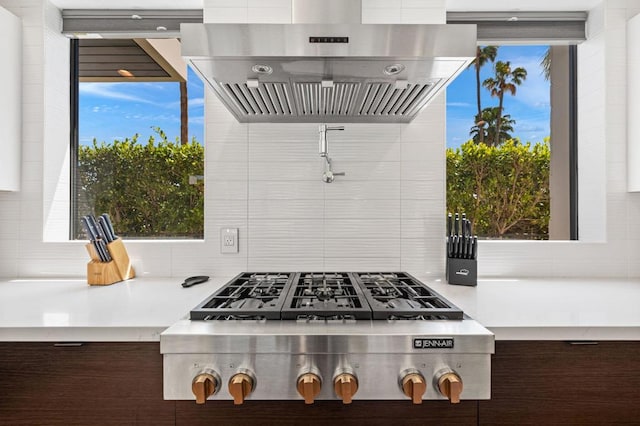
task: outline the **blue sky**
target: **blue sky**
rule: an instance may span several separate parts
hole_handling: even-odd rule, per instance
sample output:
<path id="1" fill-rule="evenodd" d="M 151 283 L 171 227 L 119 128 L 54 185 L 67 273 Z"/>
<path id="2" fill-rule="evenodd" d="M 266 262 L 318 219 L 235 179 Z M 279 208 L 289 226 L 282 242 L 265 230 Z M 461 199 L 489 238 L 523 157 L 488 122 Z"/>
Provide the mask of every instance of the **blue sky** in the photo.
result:
<path id="1" fill-rule="evenodd" d="M 170 141 L 180 136 L 180 100 L 179 82 L 161 82 L 135 83 L 125 82 L 123 83 L 80 83 L 79 118 L 79 140 L 81 145 L 91 144 L 93 139 L 109 143 L 116 139 L 130 138 L 136 133 L 140 134 L 140 141 L 146 141 L 150 135 L 154 135 L 152 128 L 158 126 L 164 130 Z M 204 89 L 203 84 L 189 67 L 187 88 L 189 99 L 189 138 L 194 137 L 202 144 L 204 129 Z"/>
<path id="2" fill-rule="evenodd" d="M 141 141 L 145 141 L 154 133 L 151 127 L 160 126 L 172 141 L 180 135 L 179 83 L 80 83 L 79 140 L 82 145 L 91 144 L 93 138 L 107 142 L 132 136 L 139 132 Z M 528 72 L 526 80 L 517 89 L 516 96 L 505 95 L 504 112 L 516 121 L 513 134 L 524 142 L 539 142 L 549 135 L 550 119 L 549 84 L 543 77 L 539 63 L 548 46 L 500 46 L 497 60 L 510 61 L 513 67 L 523 66 Z M 469 133 L 476 111 L 475 70 L 471 68 L 464 71 L 447 89 L 447 147 L 457 147 L 470 139 Z M 188 76 L 189 110 L 189 135 L 203 143 L 204 123 L 204 85 L 189 67 Z M 482 107 L 496 106 L 498 101 L 482 88 Z M 481 71 L 481 81 L 493 74 L 492 64 L 486 64 Z"/>
<path id="3" fill-rule="evenodd" d="M 510 61 L 512 68 L 522 67 L 527 70 L 527 78 L 517 89 L 515 96 L 505 95 L 504 104 L 504 114 L 510 114 L 515 121 L 513 136 L 519 137 L 522 142 L 540 142 L 550 134 L 550 114 L 549 83 L 543 77 L 540 61 L 549 46 L 499 46 L 496 61 Z M 474 117 L 477 112 L 475 70 L 471 68 L 466 70 L 447 87 L 447 147 L 457 147 L 470 139 L 469 133 L 472 126 Z M 487 90 L 482 87 L 481 96 L 482 108 L 498 105 L 498 98 L 492 98 Z M 481 82 L 493 75 L 493 63 L 488 63 L 481 69 Z"/>

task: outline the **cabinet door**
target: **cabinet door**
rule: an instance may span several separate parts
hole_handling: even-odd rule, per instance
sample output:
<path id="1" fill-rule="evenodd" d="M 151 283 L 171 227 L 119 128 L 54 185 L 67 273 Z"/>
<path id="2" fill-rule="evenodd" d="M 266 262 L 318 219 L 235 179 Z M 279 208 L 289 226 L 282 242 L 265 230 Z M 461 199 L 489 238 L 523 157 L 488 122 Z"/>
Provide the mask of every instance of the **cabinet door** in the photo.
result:
<path id="1" fill-rule="evenodd" d="M 268 425 L 299 425 L 310 426 L 319 425 L 354 426 L 389 426 L 393 425 L 412 426 L 445 425 L 477 425 L 477 401 L 463 401 L 458 404 L 451 404 L 447 401 L 424 401 L 419 405 L 412 405 L 410 400 L 398 401 L 361 401 L 355 400 L 346 406 L 339 401 L 316 401 L 311 405 L 307 405 L 302 401 L 257 401 L 248 399 L 243 405 L 234 406 L 232 401 L 208 401 L 203 405 L 196 405 L 194 401 L 176 401 L 176 426 L 193 426 L 218 424 L 227 426 Z"/>
<path id="2" fill-rule="evenodd" d="M 87 343 L 77 347 L 58 347 L 51 343 L 0 343 L 0 425 L 175 425 L 175 402 L 162 400 L 162 359 L 158 343 Z"/>
<path id="3" fill-rule="evenodd" d="M 517 342 L 497 341 L 492 363 L 492 400 L 479 402 L 479 424 L 493 425 L 596 424 L 637 424 L 640 420 L 640 342 L 601 342 L 594 345 L 572 344 L 564 342 Z"/>
<path id="4" fill-rule="evenodd" d="M 20 189 L 20 181 L 22 109 L 21 97 L 22 89 L 22 27 L 20 19 L 4 9 L 0 7 L 0 57 L 3 61 L 0 70 L 0 191 L 16 191 Z"/>

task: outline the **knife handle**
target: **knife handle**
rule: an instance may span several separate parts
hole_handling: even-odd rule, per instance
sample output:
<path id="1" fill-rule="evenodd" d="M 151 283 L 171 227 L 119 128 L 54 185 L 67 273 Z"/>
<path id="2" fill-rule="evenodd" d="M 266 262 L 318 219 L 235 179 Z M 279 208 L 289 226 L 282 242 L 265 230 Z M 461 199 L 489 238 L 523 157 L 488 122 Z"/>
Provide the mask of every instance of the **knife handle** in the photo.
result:
<path id="1" fill-rule="evenodd" d="M 95 241 L 95 236 L 88 222 L 87 217 L 88 216 L 85 216 L 81 218 L 81 222 L 84 228 L 86 233 L 89 240 L 94 241 Z"/>
<path id="2" fill-rule="evenodd" d="M 101 216 L 109 231 L 110 235 L 112 241 L 118 238 L 115 233 L 115 231 L 111 220 L 109 215 L 107 213 L 103 213 Z"/>
<path id="3" fill-rule="evenodd" d="M 477 259 L 477 254 L 478 238 L 476 235 L 473 239 L 472 244 L 472 259 Z"/>
<path id="4" fill-rule="evenodd" d="M 97 218 L 99 228 L 102 232 L 104 239 L 107 243 L 109 243 L 113 241 L 113 237 L 110 232 L 108 225 L 106 224 L 104 219 L 102 215 Z"/>
<path id="5" fill-rule="evenodd" d="M 458 213 L 455 213 L 454 229 L 454 233 L 455 235 L 459 235 L 460 228 L 459 226 L 460 222 L 459 215 Z"/>

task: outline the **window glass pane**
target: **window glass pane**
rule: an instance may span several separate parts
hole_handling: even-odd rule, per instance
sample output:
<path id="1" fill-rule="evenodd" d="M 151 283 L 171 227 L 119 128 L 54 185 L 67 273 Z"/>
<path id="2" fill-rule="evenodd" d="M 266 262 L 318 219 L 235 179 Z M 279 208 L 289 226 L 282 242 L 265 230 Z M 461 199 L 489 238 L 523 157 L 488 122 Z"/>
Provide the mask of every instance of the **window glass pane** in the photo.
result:
<path id="1" fill-rule="evenodd" d="M 550 204 L 551 114 L 549 67 L 550 46 L 480 46 L 479 69 L 474 63 L 449 86 L 447 92 L 447 210 L 453 212 L 465 212 L 473 222 L 475 231 L 479 236 L 488 238 L 531 239 L 549 239 Z M 568 126 L 568 117 L 563 122 L 553 121 L 555 126 Z M 569 141 L 556 141 L 561 145 Z"/>
<path id="2" fill-rule="evenodd" d="M 83 215 L 107 213 L 112 217 L 117 234 L 130 238 L 203 238 L 204 222 L 204 91 L 201 80 L 189 69 L 186 84 L 174 81 L 140 81 L 135 78 L 123 81 L 83 81 L 81 66 L 78 101 L 78 136 L 75 195 L 76 199 L 75 238 L 85 239 L 84 230 L 77 224 Z M 184 122 L 181 113 L 181 93 L 188 99 L 188 121 Z M 81 48 L 79 59 L 80 64 L 92 52 Z M 186 140 L 181 139 L 181 127 L 186 123 L 188 131 Z M 144 66 L 139 66 L 131 71 L 134 75 L 143 73 Z"/>

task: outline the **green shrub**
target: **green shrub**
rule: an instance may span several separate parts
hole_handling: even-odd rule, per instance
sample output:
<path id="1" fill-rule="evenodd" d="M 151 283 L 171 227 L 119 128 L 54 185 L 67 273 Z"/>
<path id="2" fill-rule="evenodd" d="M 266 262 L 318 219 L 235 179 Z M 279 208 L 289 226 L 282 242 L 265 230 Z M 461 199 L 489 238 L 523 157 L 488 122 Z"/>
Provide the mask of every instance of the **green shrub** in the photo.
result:
<path id="1" fill-rule="evenodd" d="M 189 176 L 204 174 L 204 147 L 195 141 L 185 145 L 168 141 L 165 134 L 159 129 L 155 129 L 161 140 L 156 143 L 155 138 L 151 136 L 145 145 L 138 142 L 138 135 L 121 141 L 117 140 L 110 144 L 94 140 L 92 146 L 79 146 L 77 171 L 78 205 L 78 215 L 109 213 L 119 235 L 130 237 L 178 237 L 203 238 L 204 224 L 204 187 L 202 179 L 195 184 L 189 184 Z M 84 238 L 84 234 L 79 234 L 78 238 Z"/>
<path id="2" fill-rule="evenodd" d="M 453 212 L 465 212 L 474 225 L 475 233 L 485 237 L 496 238 L 548 239 L 549 209 L 549 169 L 550 153 L 548 140 L 532 145 L 530 143 L 522 144 L 517 140 L 509 140 L 497 147 L 468 141 L 457 149 L 448 148 L 446 153 L 447 173 L 447 210 Z"/>

